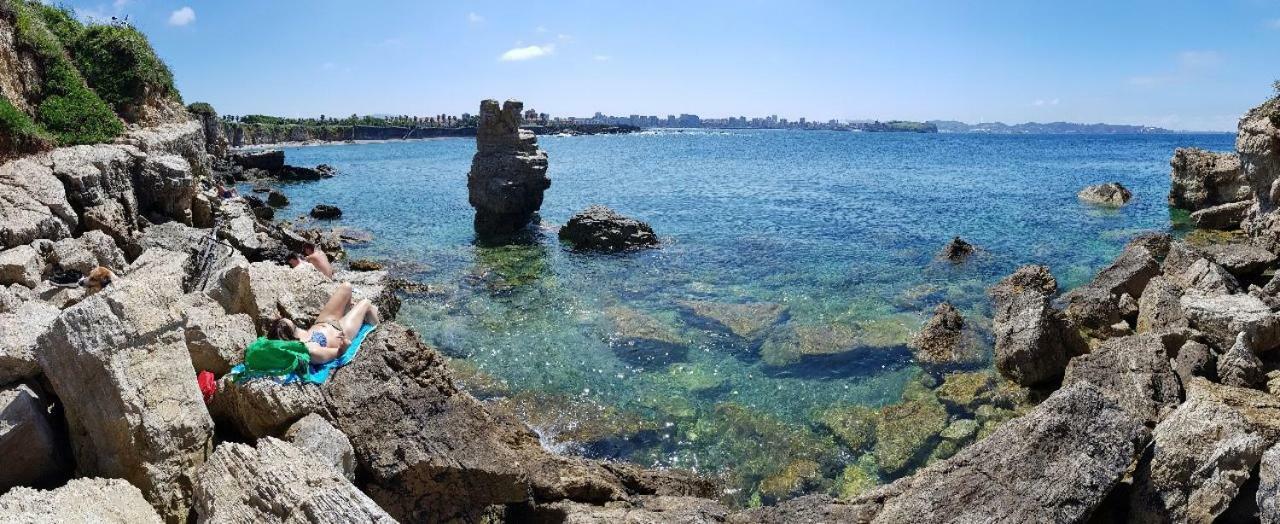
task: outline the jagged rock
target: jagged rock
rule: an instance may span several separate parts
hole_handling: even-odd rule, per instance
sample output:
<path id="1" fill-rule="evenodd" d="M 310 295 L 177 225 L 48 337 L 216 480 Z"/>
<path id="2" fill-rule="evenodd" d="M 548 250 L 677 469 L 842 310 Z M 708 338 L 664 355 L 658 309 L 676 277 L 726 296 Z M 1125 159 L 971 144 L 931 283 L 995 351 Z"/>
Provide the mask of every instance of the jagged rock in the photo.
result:
<path id="1" fill-rule="evenodd" d="M 990 291 L 995 311 L 993 329 L 996 338 L 995 351 L 996 367 L 1003 375 L 1020 384 L 1029 386 L 1049 383 L 1061 377 L 1070 358 L 1080 351 L 1080 344 L 1060 312 L 1051 306 L 1051 298 L 1057 288 L 1056 281 L 1045 266 L 1024 266 L 995 285 Z"/>
<path id="2" fill-rule="evenodd" d="M 310 211 L 310 215 L 314 218 L 319 219 L 336 219 L 342 217 L 342 211 L 338 207 L 325 204 L 318 204 Z"/>
<path id="3" fill-rule="evenodd" d="M 128 278 L 63 311 L 50 330 L 39 338 L 37 357 L 45 374 L 64 407 L 79 473 L 124 478 L 140 488 L 154 507 L 170 520 L 183 522 L 188 512 L 190 476 L 211 450 L 213 426 L 200 394 L 183 334 L 181 315 L 174 307 L 181 299 L 187 256 L 152 248 L 132 264 Z"/>
<path id="4" fill-rule="evenodd" d="M 60 240 L 52 244 L 52 251 L 47 258 L 47 263 L 59 267 L 63 270 L 86 274 L 95 267 L 102 266 L 117 271 L 122 270 L 127 265 L 124 253 L 109 236 L 99 231 L 90 231 L 77 238 L 69 238 Z"/>
<path id="5" fill-rule="evenodd" d="M 981 362 L 983 355 L 983 348 L 977 334 L 966 328 L 964 317 L 949 303 L 944 301 L 935 308 L 934 314 L 912 341 L 910 345 L 914 352 L 916 361 L 922 364 L 939 365 L 965 365 Z"/>
<path id="6" fill-rule="evenodd" d="M 710 325 L 716 329 L 727 332 L 745 341 L 756 341 L 763 337 L 767 332 L 787 318 L 789 312 L 786 306 L 770 302 L 729 303 L 709 301 L 681 301 L 680 306 L 690 312 L 697 320 Z"/>
<path id="7" fill-rule="evenodd" d="M 1224 269 L 1239 279 L 1246 279 L 1258 276 L 1265 270 L 1273 266 L 1277 262 L 1277 257 L 1274 253 L 1248 243 L 1233 243 L 1231 244 L 1216 244 L 1204 247 L 1200 249 L 1204 256 Z"/>
<path id="8" fill-rule="evenodd" d="M 572 216 L 559 232 L 559 238 L 573 245 L 575 249 L 613 252 L 655 246 L 659 243 L 657 236 L 647 223 L 626 217 L 604 206 L 592 205 Z"/>
<path id="9" fill-rule="evenodd" d="M 295 422 L 285 433 L 283 439 L 306 451 L 310 452 L 321 459 L 348 480 L 355 480 L 355 459 L 354 450 L 348 438 L 320 415 L 310 414 Z"/>
<path id="10" fill-rule="evenodd" d="M 135 147 L 102 144 L 93 146 L 83 145 L 56 149 L 50 153 L 54 175 L 62 182 L 71 205 L 80 212 L 86 229 L 99 229 L 111 236 L 119 245 L 129 245 L 140 228 L 139 218 L 141 211 L 133 186 L 134 173 L 141 171 L 141 164 L 147 156 Z"/>
<path id="11" fill-rule="evenodd" d="M 283 150 L 256 150 L 252 151 L 241 151 L 235 152 L 229 155 L 229 160 L 236 165 L 246 169 L 260 169 L 268 171 L 276 171 L 284 168 L 285 164 L 285 156 Z"/>
<path id="12" fill-rule="evenodd" d="M 1193 340 L 1189 340 L 1182 345 L 1173 361 L 1174 372 L 1179 376 L 1180 383 L 1185 384 L 1189 383 L 1193 377 L 1203 377 L 1217 381 L 1217 370 L 1216 357 L 1208 346 Z"/>
<path id="13" fill-rule="evenodd" d="M 38 239 L 57 240 L 68 237 L 77 229 L 80 220 L 75 209 L 67 199 L 67 192 L 48 164 L 33 158 L 23 158 L 0 165 L 0 248 L 10 248 L 29 244 Z"/>
<path id="14" fill-rule="evenodd" d="M 1225 385 L 1244 388 L 1259 388 L 1265 383 L 1266 378 L 1262 362 L 1254 352 L 1251 334 L 1242 331 L 1237 337 L 1235 343 L 1226 351 L 1217 357 L 1217 375 L 1221 383 Z"/>
<path id="15" fill-rule="evenodd" d="M 1190 214 L 1190 220 L 1194 226 L 1201 229 L 1228 230 L 1238 229 L 1241 223 L 1245 218 L 1253 204 L 1249 199 L 1245 201 L 1234 202 L 1201 209 Z"/>
<path id="16" fill-rule="evenodd" d="M 63 449 L 63 437 L 54 430 L 47 413 L 49 402 L 29 386 L 22 384 L 0 390 L 0 456 L 5 457 L 5 467 L 0 468 L 0 492 L 19 486 L 49 486 L 65 480 L 69 469 Z"/>
<path id="17" fill-rule="evenodd" d="M 205 150 L 208 154 L 220 159 L 227 156 L 229 146 L 229 142 L 216 111 L 209 104 L 191 104 L 188 109 L 200 123 L 204 136 Z"/>
<path id="18" fill-rule="evenodd" d="M 640 497 L 633 501 L 614 505 L 602 506 L 568 502 L 560 502 L 538 506 L 534 510 L 534 515 L 527 517 L 533 522 L 558 522 L 566 524 L 604 524 L 621 523 L 646 524 L 669 523 L 696 524 L 716 524 L 724 522 L 729 512 L 727 508 L 721 504 L 707 498 L 658 496 L 654 497 Z"/>
<path id="19" fill-rule="evenodd" d="M 311 266 L 303 265 L 293 268 L 269 262 L 254 263 L 231 266 L 221 274 L 219 283 L 210 294 L 230 314 L 246 314 L 257 321 L 259 331 L 265 334 L 276 317 L 289 318 L 303 325 L 310 325 L 331 294 L 326 290 L 327 279 Z"/>
<path id="20" fill-rule="evenodd" d="M 1073 358 L 1067 368 L 1063 381 L 1063 388 L 1079 382 L 1086 382 L 1096 387 L 1106 396 L 1138 418 L 1153 426 L 1180 403 L 1182 393 L 1178 378 L 1170 364 L 1170 360 L 1163 342 L 1158 335 L 1146 334 L 1108 340 L 1090 353 Z"/>
<path id="21" fill-rule="evenodd" d="M 289 204 L 288 198 L 282 192 L 272 189 L 274 190 L 269 190 L 267 200 L 268 205 L 275 207 L 283 207 Z"/>
<path id="22" fill-rule="evenodd" d="M 1181 290 L 1163 277 L 1158 276 L 1151 279 L 1138 303 L 1138 312 L 1136 326 L 1136 332 L 1142 333 L 1182 328 L 1187 326 L 1180 304 Z"/>
<path id="23" fill-rule="evenodd" d="M 258 441 L 256 447 L 229 442 L 221 444 L 197 473 L 194 490 L 194 506 L 200 522 L 211 523 L 231 523 L 252 522 L 275 523 L 296 522 L 333 523 L 396 522 L 387 513 L 337 472 L 326 466 L 322 459 L 289 443 L 269 437 Z"/>
<path id="24" fill-rule="evenodd" d="M 1171 186 L 1168 200 L 1170 206 L 1194 211 L 1217 205 L 1231 203 L 1249 199 L 1252 195 L 1249 184 L 1242 173 L 1240 159 L 1236 154 L 1211 152 L 1195 148 L 1178 148 L 1170 161 L 1171 169 Z"/>
<path id="25" fill-rule="evenodd" d="M 29 245 L 24 245 L 5 250 L 0 252 L 0 285 L 20 284 L 29 288 L 34 288 L 40 284 L 45 266 L 45 259 L 35 248 Z"/>
<path id="26" fill-rule="evenodd" d="M 1280 202 L 1280 153 L 1280 123 L 1276 122 L 1275 116 L 1280 105 L 1280 99 L 1273 98 L 1252 109 L 1241 118 L 1236 139 L 1236 149 L 1241 159 L 1241 171 L 1250 186 L 1257 205 L 1243 223 L 1242 227 L 1256 243 L 1273 252 L 1280 251 L 1280 228 L 1275 211 Z"/>
<path id="27" fill-rule="evenodd" d="M 878 506 L 872 509 L 864 506 L 856 506 L 840 503 L 826 495 L 808 495 L 784 501 L 774 506 L 761 507 L 730 514 L 726 522 L 733 524 L 787 524 L 803 522 L 810 523 L 869 522 Z"/>
<path id="28" fill-rule="evenodd" d="M 952 239 L 943 249 L 939 255 L 940 258 L 956 263 L 962 262 L 975 252 L 976 248 L 971 244 L 957 236 Z"/>
<path id="29" fill-rule="evenodd" d="M 1265 303 L 1256 297 L 1247 294 L 1225 295 L 1206 295 L 1193 292 L 1189 292 L 1180 299 L 1181 307 L 1190 327 L 1204 333 L 1207 341 L 1210 345 L 1220 348 L 1228 348 L 1235 343 L 1238 333 L 1247 332 L 1252 335 L 1254 347 L 1258 352 L 1268 351 L 1280 345 L 1280 318 L 1275 315 Z"/>
<path id="30" fill-rule="evenodd" d="M 483 100 L 481 104 L 476 139 L 477 149 L 468 178 L 469 202 L 476 209 L 475 230 L 482 236 L 507 235 L 524 229 L 532 222 L 542 203 L 543 193 L 551 184 L 546 174 L 548 165 L 546 152 L 538 149 L 535 135 L 531 131 L 519 129 L 523 103 L 509 100 L 499 108 L 497 100 Z"/>
<path id="31" fill-rule="evenodd" d="M 1119 207 L 1125 205 L 1132 197 L 1132 193 L 1126 188 L 1118 182 L 1109 182 L 1109 183 L 1087 186 L 1080 191 L 1076 196 L 1081 200 L 1093 204 L 1110 207 Z"/>
<path id="32" fill-rule="evenodd" d="M 1280 445 L 1274 445 L 1262 454 L 1259 465 L 1258 478 L 1259 484 L 1255 500 L 1259 511 L 1258 516 L 1262 524 L 1273 524 L 1280 523 Z"/>
<path id="33" fill-rule="evenodd" d="M 0 285 L 0 314 L 13 313 L 22 305 L 33 298 L 32 290 L 23 286 L 16 284 L 6 287 Z"/>
<path id="34" fill-rule="evenodd" d="M 40 374 L 40 366 L 35 354 L 39 337 L 51 327 L 61 312 L 58 308 L 40 301 L 29 301 L 24 303 L 11 313 L 0 314 L 0 386 L 21 380 L 34 377 Z"/>
<path id="35" fill-rule="evenodd" d="M 1100 288 L 1116 296 L 1127 294 L 1136 299 L 1140 299 L 1146 286 L 1150 279 L 1161 274 L 1160 264 L 1156 260 L 1156 255 L 1142 242 L 1131 242 L 1124 250 L 1108 267 L 1100 271 L 1090 283 L 1089 286 Z"/>
<path id="36" fill-rule="evenodd" d="M 382 264 L 372 260 L 366 259 L 358 259 L 356 260 L 351 260 L 348 264 L 349 268 L 354 271 L 375 271 L 382 270 L 383 268 Z"/>
<path id="37" fill-rule="evenodd" d="M 906 478 L 874 490 L 852 500 L 843 508 L 829 507 L 825 513 L 847 515 L 842 521 L 877 522 L 1084 522 L 1127 471 L 1135 456 L 1145 447 L 1150 435 L 1142 421 L 1115 403 L 1095 387 L 1086 383 L 1079 383 L 1059 390 L 1027 414 L 1004 424 L 992 434 L 947 459 L 931 465 Z"/>
<path id="38" fill-rule="evenodd" d="M 1183 289 L 1194 289 L 1213 294 L 1229 294 L 1237 292 L 1240 288 L 1238 281 L 1228 272 L 1220 266 L 1206 258 L 1198 251 L 1181 242 L 1173 242 L 1161 268 L 1164 276 L 1172 283 Z"/>
<path id="39" fill-rule="evenodd" d="M 258 231 L 256 215 L 244 200 L 236 200 L 222 201 L 219 210 L 222 215 L 222 223 L 217 232 L 219 238 L 226 241 L 249 256 L 260 253 L 267 244 L 268 238 L 266 234 Z"/>
<path id="40" fill-rule="evenodd" d="M 1141 247 L 1147 250 L 1149 254 L 1162 261 L 1168 254 L 1174 241 L 1172 236 L 1168 233 L 1158 232 L 1146 232 L 1137 235 L 1126 244 L 1126 249 L 1133 247 Z"/>
<path id="41" fill-rule="evenodd" d="M 0 518 L 6 522 L 23 523 L 44 522 L 138 524 L 159 524 L 164 522 L 149 504 L 137 487 L 122 479 L 78 478 L 57 489 L 45 491 L 21 487 L 15 488 L 0 497 Z"/>
<path id="42" fill-rule="evenodd" d="M 1280 439 L 1280 399 L 1259 391 L 1214 384 L 1200 378 L 1194 378 L 1186 386 L 1187 400 L 1155 428 L 1152 449 L 1139 463 L 1135 472 L 1128 516 L 1133 522 L 1211 522 L 1232 502 L 1266 449 Z"/>
<path id="43" fill-rule="evenodd" d="M 231 367 L 243 360 L 244 349 L 257 338 L 254 321 L 248 314 L 228 315 L 220 305 L 203 295 L 193 293 L 191 303 L 184 308 L 183 315 L 185 340 L 194 368 L 198 371 L 209 371 L 219 376 L 229 372 Z"/>
<path id="44" fill-rule="evenodd" d="M 291 424 L 310 414 L 323 412 L 326 407 L 319 387 L 313 384 L 296 384 L 282 385 L 271 380 L 261 379 L 236 382 L 225 376 L 219 383 L 218 391 L 207 408 L 219 425 L 225 424 L 247 438 L 260 438 L 266 436 L 281 436 Z"/>
<path id="45" fill-rule="evenodd" d="M 196 175 L 191 166 L 185 158 L 172 154 L 151 154 L 146 157 L 133 177 L 133 184 L 139 207 L 139 211 L 149 216 L 153 214 L 190 225 L 192 221 L 191 205 L 197 191 Z"/>

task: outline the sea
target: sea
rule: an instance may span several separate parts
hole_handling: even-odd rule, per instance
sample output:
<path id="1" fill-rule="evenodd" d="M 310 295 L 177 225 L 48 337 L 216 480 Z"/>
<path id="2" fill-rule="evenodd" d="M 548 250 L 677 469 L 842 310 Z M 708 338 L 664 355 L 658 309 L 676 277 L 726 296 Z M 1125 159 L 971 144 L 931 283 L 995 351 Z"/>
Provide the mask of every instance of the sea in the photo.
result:
<path id="1" fill-rule="evenodd" d="M 465 182 L 476 143 L 465 138 L 285 148 L 288 164 L 330 164 L 341 172 L 332 179 L 279 186 L 291 203 L 276 216 L 295 220 L 319 203 L 340 206 L 343 218 L 323 224 L 368 232 L 373 240 L 347 248 L 351 257 L 379 260 L 392 274 L 425 286 L 406 297 L 398 318 L 451 360 L 459 384 L 483 401 L 518 414 L 554 452 L 691 470 L 722 480 L 725 499 L 743 506 L 766 504 L 808 492 L 848 496 L 899 477 L 972 441 L 975 413 L 948 403 L 941 423 L 934 401 L 911 405 L 955 372 L 991 374 L 988 287 L 1022 264 L 1045 264 L 1065 291 L 1088 281 L 1138 233 L 1180 230 L 1186 214 L 1168 208 L 1169 158 L 1178 146 L 1232 151 L 1232 134 L 1070 135 L 924 134 L 762 130 L 656 130 L 624 135 L 540 136 L 537 143 L 549 154 L 551 183 L 541 210 L 540 235 L 527 244 L 481 248 L 475 241 Z M 558 241 L 556 231 L 573 213 L 598 203 L 650 224 L 662 240 L 659 248 L 618 254 L 579 253 Z M 927 370 L 916 363 L 907 344 L 942 300 L 954 304 L 977 335 L 986 357 L 964 370 Z M 1080 203 L 1075 194 L 1086 185 L 1114 181 L 1132 190 L 1133 200 L 1117 210 Z M 977 247 L 976 254 L 959 264 L 937 259 L 938 252 L 957 235 Z M 943 421 L 957 444 L 941 452 Z M 921 422 L 885 423 L 886 417 L 921 416 Z"/>

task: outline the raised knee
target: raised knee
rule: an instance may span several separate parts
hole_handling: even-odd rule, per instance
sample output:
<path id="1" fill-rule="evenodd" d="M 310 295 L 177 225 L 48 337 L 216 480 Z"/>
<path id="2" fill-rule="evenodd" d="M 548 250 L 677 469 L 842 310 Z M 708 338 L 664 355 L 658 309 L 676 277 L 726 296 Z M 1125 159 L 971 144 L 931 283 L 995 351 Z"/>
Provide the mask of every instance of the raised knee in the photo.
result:
<path id="1" fill-rule="evenodd" d="M 341 282 L 343 283 L 339 284 L 339 289 L 342 290 L 347 291 L 351 291 L 353 287 L 351 283 L 349 282 Z"/>

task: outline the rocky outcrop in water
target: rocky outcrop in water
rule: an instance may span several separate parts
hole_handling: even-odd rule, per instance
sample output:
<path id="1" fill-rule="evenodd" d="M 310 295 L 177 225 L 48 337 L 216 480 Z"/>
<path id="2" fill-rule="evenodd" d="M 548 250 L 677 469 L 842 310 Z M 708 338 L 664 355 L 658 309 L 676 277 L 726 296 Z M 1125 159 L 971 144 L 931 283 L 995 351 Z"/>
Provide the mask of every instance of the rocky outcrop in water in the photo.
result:
<path id="1" fill-rule="evenodd" d="M 1120 207 L 1128 203 L 1132 197 L 1132 193 L 1117 181 L 1101 184 L 1088 186 L 1082 189 L 1077 195 L 1080 200 L 1097 205 L 1109 207 Z"/>
<path id="2" fill-rule="evenodd" d="M 914 352 L 916 361 L 923 365 L 971 365 L 981 362 L 983 355 L 983 347 L 977 334 L 967 328 L 964 318 L 949 302 L 943 302 L 937 306 L 932 316 L 912 341 L 910 345 Z"/>
<path id="3" fill-rule="evenodd" d="M 534 222 L 543 199 L 543 193 L 552 183 L 547 176 L 548 162 L 546 152 L 538 149 L 535 135 L 530 131 L 520 129 L 522 102 L 507 100 L 500 109 L 496 100 L 486 100 L 481 103 L 476 141 L 477 149 L 468 178 L 469 202 L 476 211 L 474 224 L 477 234 L 482 237 L 510 235 L 525 229 Z"/>
<path id="4" fill-rule="evenodd" d="M 656 246 L 658 239 L 652 228 L 646 223 L 622 215 L 604 206 L 593 205 L 572 216 L 559 232 L 559 238 L 580 250 L 614 252 Z"/>
<path id="5" fill-rule="evenodd" d="M 975 252 L 976 248 L 970 243 L 957 236 L 952 239 L 943 249 L 940 253 L 938 257 L 954 263 L 962 262 Z"/>
<path id="6" fill-rule="evenodd" d="M 1170 206 L 1193 211 L 1204 209 L 1219 205 L 1249 200 L 1252 196 L 1250 185 L 1242 172 L 1240 159 L 1236 154 L 1211 152 L 1195 148 L 1178 148 L 1174 153 L 1170 161 L 1171 169 L 1171 182 L 1168 200 Z"/>

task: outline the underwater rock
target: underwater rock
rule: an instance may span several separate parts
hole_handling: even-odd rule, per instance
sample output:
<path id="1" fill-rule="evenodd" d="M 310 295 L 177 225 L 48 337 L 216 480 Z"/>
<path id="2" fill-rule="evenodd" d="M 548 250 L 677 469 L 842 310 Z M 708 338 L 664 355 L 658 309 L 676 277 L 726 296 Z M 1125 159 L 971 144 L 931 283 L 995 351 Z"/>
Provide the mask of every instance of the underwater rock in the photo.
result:
<path id="1" fill-rule="evenodd" d="M 981 362 L 983 355 L 983 348 L 977 335 L 966 328 L 964 317 L 948 302 L 943 302 L 936 307 L 933 315 L 909 345 L 914 351 L 916 361 L 923 365 L 965 365 Z"/>
<path id="2" fill-rule="evenodd" d="M 952 239 L 943 249 L 938 257 L 954 263 L 962 262 L 975 252 L 976 248 L 973 245 L 957 236 Z"/>
<path id="3" fill-rule="evenodd" d="M 468 177 L 469 202 L 476 211 L 474 226 L 478 235 L 485 237 L 508 235 L 525 229 L 533 222 L 543 200 L 543 193 L 552 184 L 547 175 L 548 162 L 546 152 L 538 148 L 536 138 L 532 131 L 520 129 L 522 102 L 507 100 L 500 109 L 496 100 L 485 100 L 481 102 L 476 141 L 477 148 Z"/>
<path id="4" fill-rule="evenodd" d="M 1170 161 L 1171 169 L 1171 181 L 1168 202 L 1173 207 L 1194 211 L 1217 205 L 1247 200 L 1252 196 L 1251 188 L 1241 169 L 1241 159 L 1234 153 L 1223 153 L 1207 151 L 1195 148 L 1177 148 Z"/>
<path id="5" fill-rule="evenodd" d="M 655 317 L 630 307 L 616 306 L 605 309 L 604 314 L 610 325 L 609 342 L 623 360 L 637 364 L 662 364 L 683 360 L 688 351 L 685 341 L 670 327 Z"/>
<path id="6" fill-rule="evenodd" d="M 760 355 L 763 361 L 770 366 L 781 367 L 797 363 L 809 357 L 826 357 L 845 354 L 862 349 L 859 345 L 858 330 L 846 324 L 805 324 L 803 325 L 790 325 L 776 331 L 765 340 L 760 350 Z"/>
<path id="7" fill-rule="evenodd" d="M 690 312 L 694 317 L 719 329 L 728 332 L 745 341 L 754 341 L 764 336 L 767 332 L 786 318 L 788 314 L 788 308 L 780 304 L 769 302 L 729 303 L 709 301 L 683 301 L 678 304 Z"/>
<path id="8" fill-rule="evenodd" d="M 791 461 L 779 473 L 761 480 L 758 491 L 763 501 L 767 503 L 785 499 L 808 491 L 812 484 L 822 478 L 818 464 L 811 460 L 801 460 Z"/>
<path id="9" fill-rule="evenodd" d="M 349 268 L 354 271 L 375 271 L 382 270 L 384 266 L 380 263 L 369 259 L 356 259 L 350 261 L 348 264 Z"/>
<path id="10" fill-rule="evenodd" d="M 1110 207 L 1119 207 L 1127 204 L 1132 197 L 1132 193 L 1126 188 L 1118 182 L 1109 182 L 1109 183 L 1087 186 L 1080 191 L 1076 196 L 1081 200 L 1093 204 Z"/>
<path id="11" fill-rule="evenodd" d="M 836 489 L 838 497 L 843 500 L 851 499 L 875 488 L 880 485 L 880 480 L 876 472 L 876 468 L 873 460 L 863 460 L 872 458 L 871 454 L 865 454 L 860 457 L 858 462 L 844 467 L 839 478 L 836 479 Z"/>
<path id="12" fill-rule="evenodd" d="M 876 442 L 873 448 L 873 452 L 882 471 L 891 475 L 901 474 L 922 459 L 936 442 L 938 435 L 946 426 L 948 418 L 945 408 L 933 394 L 925 395 L 882 408 L 876 423 Z"/>
<path id="13" fill-rule="evenodd" d="M 845 446 L 851 451 L 856 452 L 869 447 L 874 443 L 876 434 L 876 425 L 879 414 L 877 410 L 866 406 L 856 405 L 831 408 L 822 412 L 818 418 L 818 424 L 830 432 Z"/>
<path id="14" fill-rule="evenodd" d="M 727 383 L 727 379 L 716 370 L 700 364 L 679 364 L 671 367 L 668 371 L 669 380 L 682 389 L 691 393 L 700 394 L 718 391 L 724 388 Z"/>
<path id="15" fill-rule="evenodd" d="M 317 219 L 336 219 L 342 217 L 342 210 L 335 206 L 324 204 L 316 204 L 310 212 L 310 216 Z"/>
<path id="16" fill-rule="evenodd" d="M 592 205 L 572 216 L 559 232 L 559 238 L 573 245 L 575 249 L 611 252 L 657 246 L 659 241 L 652 228 L 646 223 L 622 215 L 604 206 Z"/>
<path id="17" fill-rule="evenodd" d="M 990 371 L 976 371 L 964 373 L 953 373 L 946 375 L 941 385 L 935 390 L 938 398 L 946 404 L 962 410 L 971 411 L 986 400 L 982 395 L 992 389 L 995 385 L 995 378 Z"/>
<path id="18" fill-rule="evenodd" d="M 282 192 L 272 189 L 268 191 L 267 204 L 274 207 L 283 207 L 289 205 L 289 199 Z"/>

